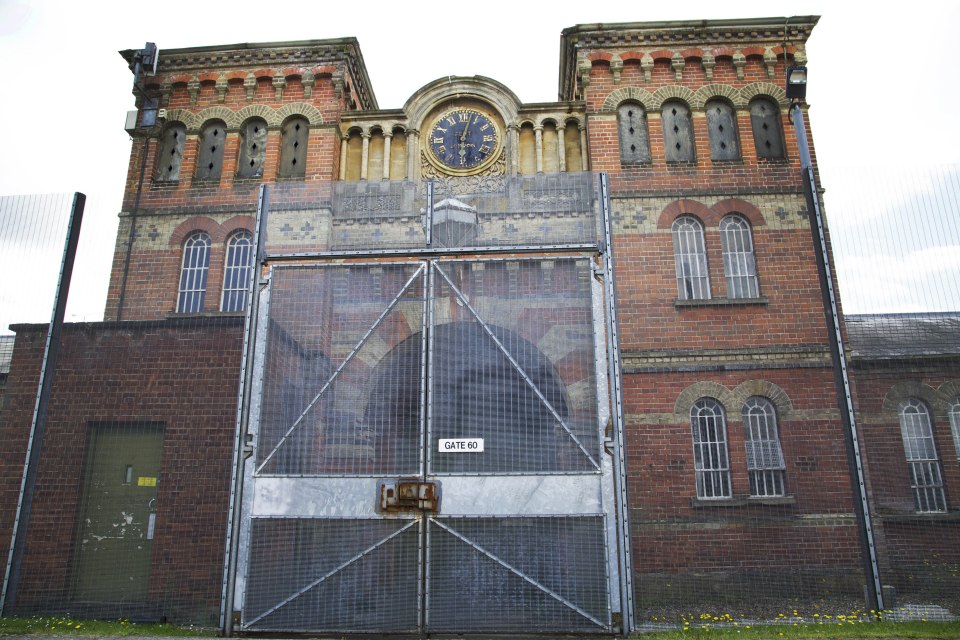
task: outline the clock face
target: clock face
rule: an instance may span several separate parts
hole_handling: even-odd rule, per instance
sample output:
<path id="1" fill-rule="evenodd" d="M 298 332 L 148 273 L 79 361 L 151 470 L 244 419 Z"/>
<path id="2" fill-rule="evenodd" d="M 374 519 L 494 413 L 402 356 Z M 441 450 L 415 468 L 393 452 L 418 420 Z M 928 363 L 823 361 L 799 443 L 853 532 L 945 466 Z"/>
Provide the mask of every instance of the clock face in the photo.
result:
<path id="1" fill-rule="evenodd" d="M 487 115 L 474 109 L 461 108 L 452 110 L 440 116 L 433 124 L 428 134 L 429 149 L 433 159 L 445 168 L 456 173 L 464 173 L 483 168 L 496 157 L 502 141 L 498 127 Z"/>

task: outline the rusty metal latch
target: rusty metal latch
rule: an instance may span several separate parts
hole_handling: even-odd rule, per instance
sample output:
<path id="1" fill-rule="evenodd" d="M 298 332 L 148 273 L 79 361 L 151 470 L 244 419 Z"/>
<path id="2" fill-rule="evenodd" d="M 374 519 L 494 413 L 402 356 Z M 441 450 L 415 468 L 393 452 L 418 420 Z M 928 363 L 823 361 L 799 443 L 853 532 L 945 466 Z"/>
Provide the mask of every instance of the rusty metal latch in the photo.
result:
<path id="1" fill-rule="evenodd" d="M 402 478 L 395 480 L 379 480 L 378 485 L 377 511 L 386 513 L 397 512 L 439 512 L 441 492 L 439 482 L 428 482 L 422 481 L 418 478 Z"/>

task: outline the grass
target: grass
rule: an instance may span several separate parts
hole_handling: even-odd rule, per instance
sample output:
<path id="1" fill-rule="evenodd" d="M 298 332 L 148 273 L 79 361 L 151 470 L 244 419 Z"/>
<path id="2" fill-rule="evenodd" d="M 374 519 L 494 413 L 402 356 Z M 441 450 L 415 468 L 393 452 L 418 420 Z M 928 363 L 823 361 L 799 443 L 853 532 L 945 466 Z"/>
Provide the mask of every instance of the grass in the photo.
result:
<path id="1" fill-rule="evenodd" d="M 0 617 L 0 636 L 19 635 L 38 635 L 42 636 L 55 635 L 84 636 L 98 637 L 107 636 L 170 636 L 193 637 L 214 637 L 218 635 L 216 630 L 205 628 L 153 623 L 136 623 L 125 620 L 108 621 L 75 619 L 68 616 L 36 616 L 28 618 L 20 617 Z"/>
<path id="2" fill-rule="evenodd" d="M 685 626 L 680 629 L 644 633 L 633 636 L 638 640 L 791 640 L 825 638 L 854 639 L 882 638 L 889 639 L 960 639 L 960 621 L 946 622 L 862 622 L 850 623 L 826 622 L 769 625 L 741 624 L 726 626 Z"/>

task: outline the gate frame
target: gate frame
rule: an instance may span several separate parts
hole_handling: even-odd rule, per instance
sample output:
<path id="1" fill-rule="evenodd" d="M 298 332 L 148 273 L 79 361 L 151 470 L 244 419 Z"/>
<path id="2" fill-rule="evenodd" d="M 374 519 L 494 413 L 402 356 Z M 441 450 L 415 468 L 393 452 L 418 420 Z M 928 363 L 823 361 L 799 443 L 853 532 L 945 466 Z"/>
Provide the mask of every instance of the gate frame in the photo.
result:
<path id="1" fill-rule="evenodd" d="M 234 632 L 235 596 L 239 566 L 246 462 L 253 452 L 249 427 L 253 410 L 253 364 L 259 348 L 259 321 L 261 289 L 270 282 L 270 264 L 291 261 L 399 257 L 423 260 L 443 256 L 462 258 L 463 254 L 481 256 L 487 254 L 590 254 L 594 274 L 602 283 L 603 291 L 606 358 L 598 351 L 602 341 L 593 341 L 596 352 L 597 402 L 602 400 L 602 390 L 606 389 L 613 437 L 602 442 L 597 452 L 611 454 L 613 467 L 614 513 L 617 547 L 612 549 L 606 536 L 607 554 L 606 572 L 611 611 L 614 600 L 619 601 L 621 618 L 619 633 L 625 637 L 636 630 L 634 601 L 624 438 L 623 394 L 617 312 L 610 201 L 606 174 L 597 174 L 595 193 L 601 230 L 599 242 L 588 243 L 472 247 L 458 255 L 454 248 L 432 247 L 434 181 L 427 181 L 427 205 L 424 217 L 426 247 L 403 249 L 343 250 L 266 255 L 264 238 L 269 212 L 270 185 L 260 185 L 253 243 L 256 259 L 249 278 L 243 340 L 243 355 L 236 415 L 236 428 L 226 535 L 220 618 L 220 626 L 224 636 L 231 637 Z M 610 555 L 616 553 L 619 581 L 619 597 L 615 599 L 610 580 Z M 421 371 L 428 374 L 428 337 L 426 329 L 422 332 Z M 420 628 L 424 629 L 426 589 L 422 583 L 418 594 Z M 421 390 L 421 407 L 425 408 L 423 419 L 429 423 L 426 406 L 427 380 L 426 375 Z M 420 563 L 428 551 L 421 532 L 419 545 Z M 428 429 L 424 428 L 422 451 L 429 454 Z M 433 287 L 434 269 L 428 268 L 426 287 Z M 600 366 L 602 358 L 606 360 L 607 373 L 604 381 Z M 429 322 L 430 309 L 424 304 L 423 320 Z M 600 485 L 602 493 L 602 457 L 598 465 L 601 476 Z M 427 471 L 426 461 L 422 461 L 422 474 Z M 601 264 L 593 262 L 599 256 Z"/>

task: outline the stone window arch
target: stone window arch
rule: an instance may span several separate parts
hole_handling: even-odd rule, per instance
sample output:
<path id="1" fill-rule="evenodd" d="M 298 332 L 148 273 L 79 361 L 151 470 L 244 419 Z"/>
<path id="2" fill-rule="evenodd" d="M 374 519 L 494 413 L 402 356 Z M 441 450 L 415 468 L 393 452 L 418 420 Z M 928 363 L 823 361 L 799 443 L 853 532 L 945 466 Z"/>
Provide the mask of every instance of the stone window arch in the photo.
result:
<path id="1" fill-rule="evenodd" d="M 675 261 L 676 275 L 679 299 L 684 300 L 709 299 L 711 297 L 703 227 L 699 220 L 689 215 L 677 217 L 672 226 L 672 233 Z"/>
<path id="2" fill-rule="evenodd" d="M 732 106 L 723 100 L 714 99 L 707 102 L 705 106 L 711 157 L 712 161 L 734 161 L 741 159 L 738 134 L 736 124 L 736 115 Z"/>
<path id="3" fill-rule="evenodd" d="M 906 460 L 908 465 L 915 506 L 918 513 L 941 512 L 947 511 L 940 465 L 935 443 L 929 409 L 925 403 L 917 398 L 909 398 L 900 404 L 899 413 L 901 432 Z"/>
<path id="4" fill-rule="evenodd" d="M 785 484 L 785 464 L 779 437 L 776 412 L 773 403 L 765 397 L 754 396 L 747 399 L 742 408 L 742 416 L 744 427 L 747 467 L 750 481 L 750 495 L 754 497 L 778 497 L 786 495 Z"/>
<path id="5" fill-rule="evenodd" d="M 732 497 L 725 414 L 722 405 L 714 398 L 700 398 L 691 407 L 690 416 L 694 450 L 697 495 L 698 499 L 722 499 Z"/>
<path id="6" fill-rule="evenodd" d="M 758 298 L 759 294 L 754 248 L 750 224 L 744 217 L 738 214 L 731 214 L 721 219 L 719 227 L 728 298 Z"/>
<path id="7" fill-rule="evenodd" d="M 179 180 L 183 153 L 186 135 L 186 128 L 184 124 L 179 122 L 171 122 L 164 129 L 161 135 L 157 159 L 156 179 L 160 181 L 175 182 Z"/>
<path id="8" fill-rule="evenodd" d="M 750 102 L 750 112 L 751 124 L 757 157 L 764 159 L 783 159 L 785 155 L 780 109 L 774 101 L 765 97 L 759 97 Z"/>
<path id="9" fill-rule="evenodd" d="M 225 124 L 218 120 L 211 120 L 204 124 L 201 130 L 199 140 L 199 148 L 196 172 L 196 179 L 201 180 L 218 180 L 221 176 L 224 153 L 226 130 Z"/>
<path id="10" fill-rule="evenodd" d="M 677 100 L 669 100 L 663 104 L 661 121 L 663 129 L 664 143 L 666 161 L 675 163 L 680 162 L 696 162 L 695 145 L 690 110 L 684 103 Z"/>
<path id="11" fill-rule="evenodd" d="M 184 242 L 178 294 L 177 313 L 198 313 L 203 311 L 204 305 L 210 257 L 211 239 L 208 233 L 202 231 L 198 231 L 189 235 Z"/>
<path id="12" fill-rule="evenodd" d="M 626 102 L 619 106 L 617 112 L 618 134 L 621 164 L 627 165 L 638 164 L 646 164 L 651 162 L 647 116 L 644 107 L 638 103 L 632 102 Z"/>
<path id="13" fill-rule="evenodd" d="M 252 118 L 245 123 L 241 130 L 240 158 L 237 172 L 237 176 L 241 178 L 253 178 L 262 177 L 267 140 L 267 123 L 259 118 Z"/>
<path id="14" fill-rule="evenodd" d="M 250 271 L 253 265 L 253 236 L 248 230 L 241 230 L 232 234 L 227 241 L 224 266 L 224 276 L 220 309 L 225 312 L 239 312 L 245 310 L 247 289 L 250 275 Z"/>

